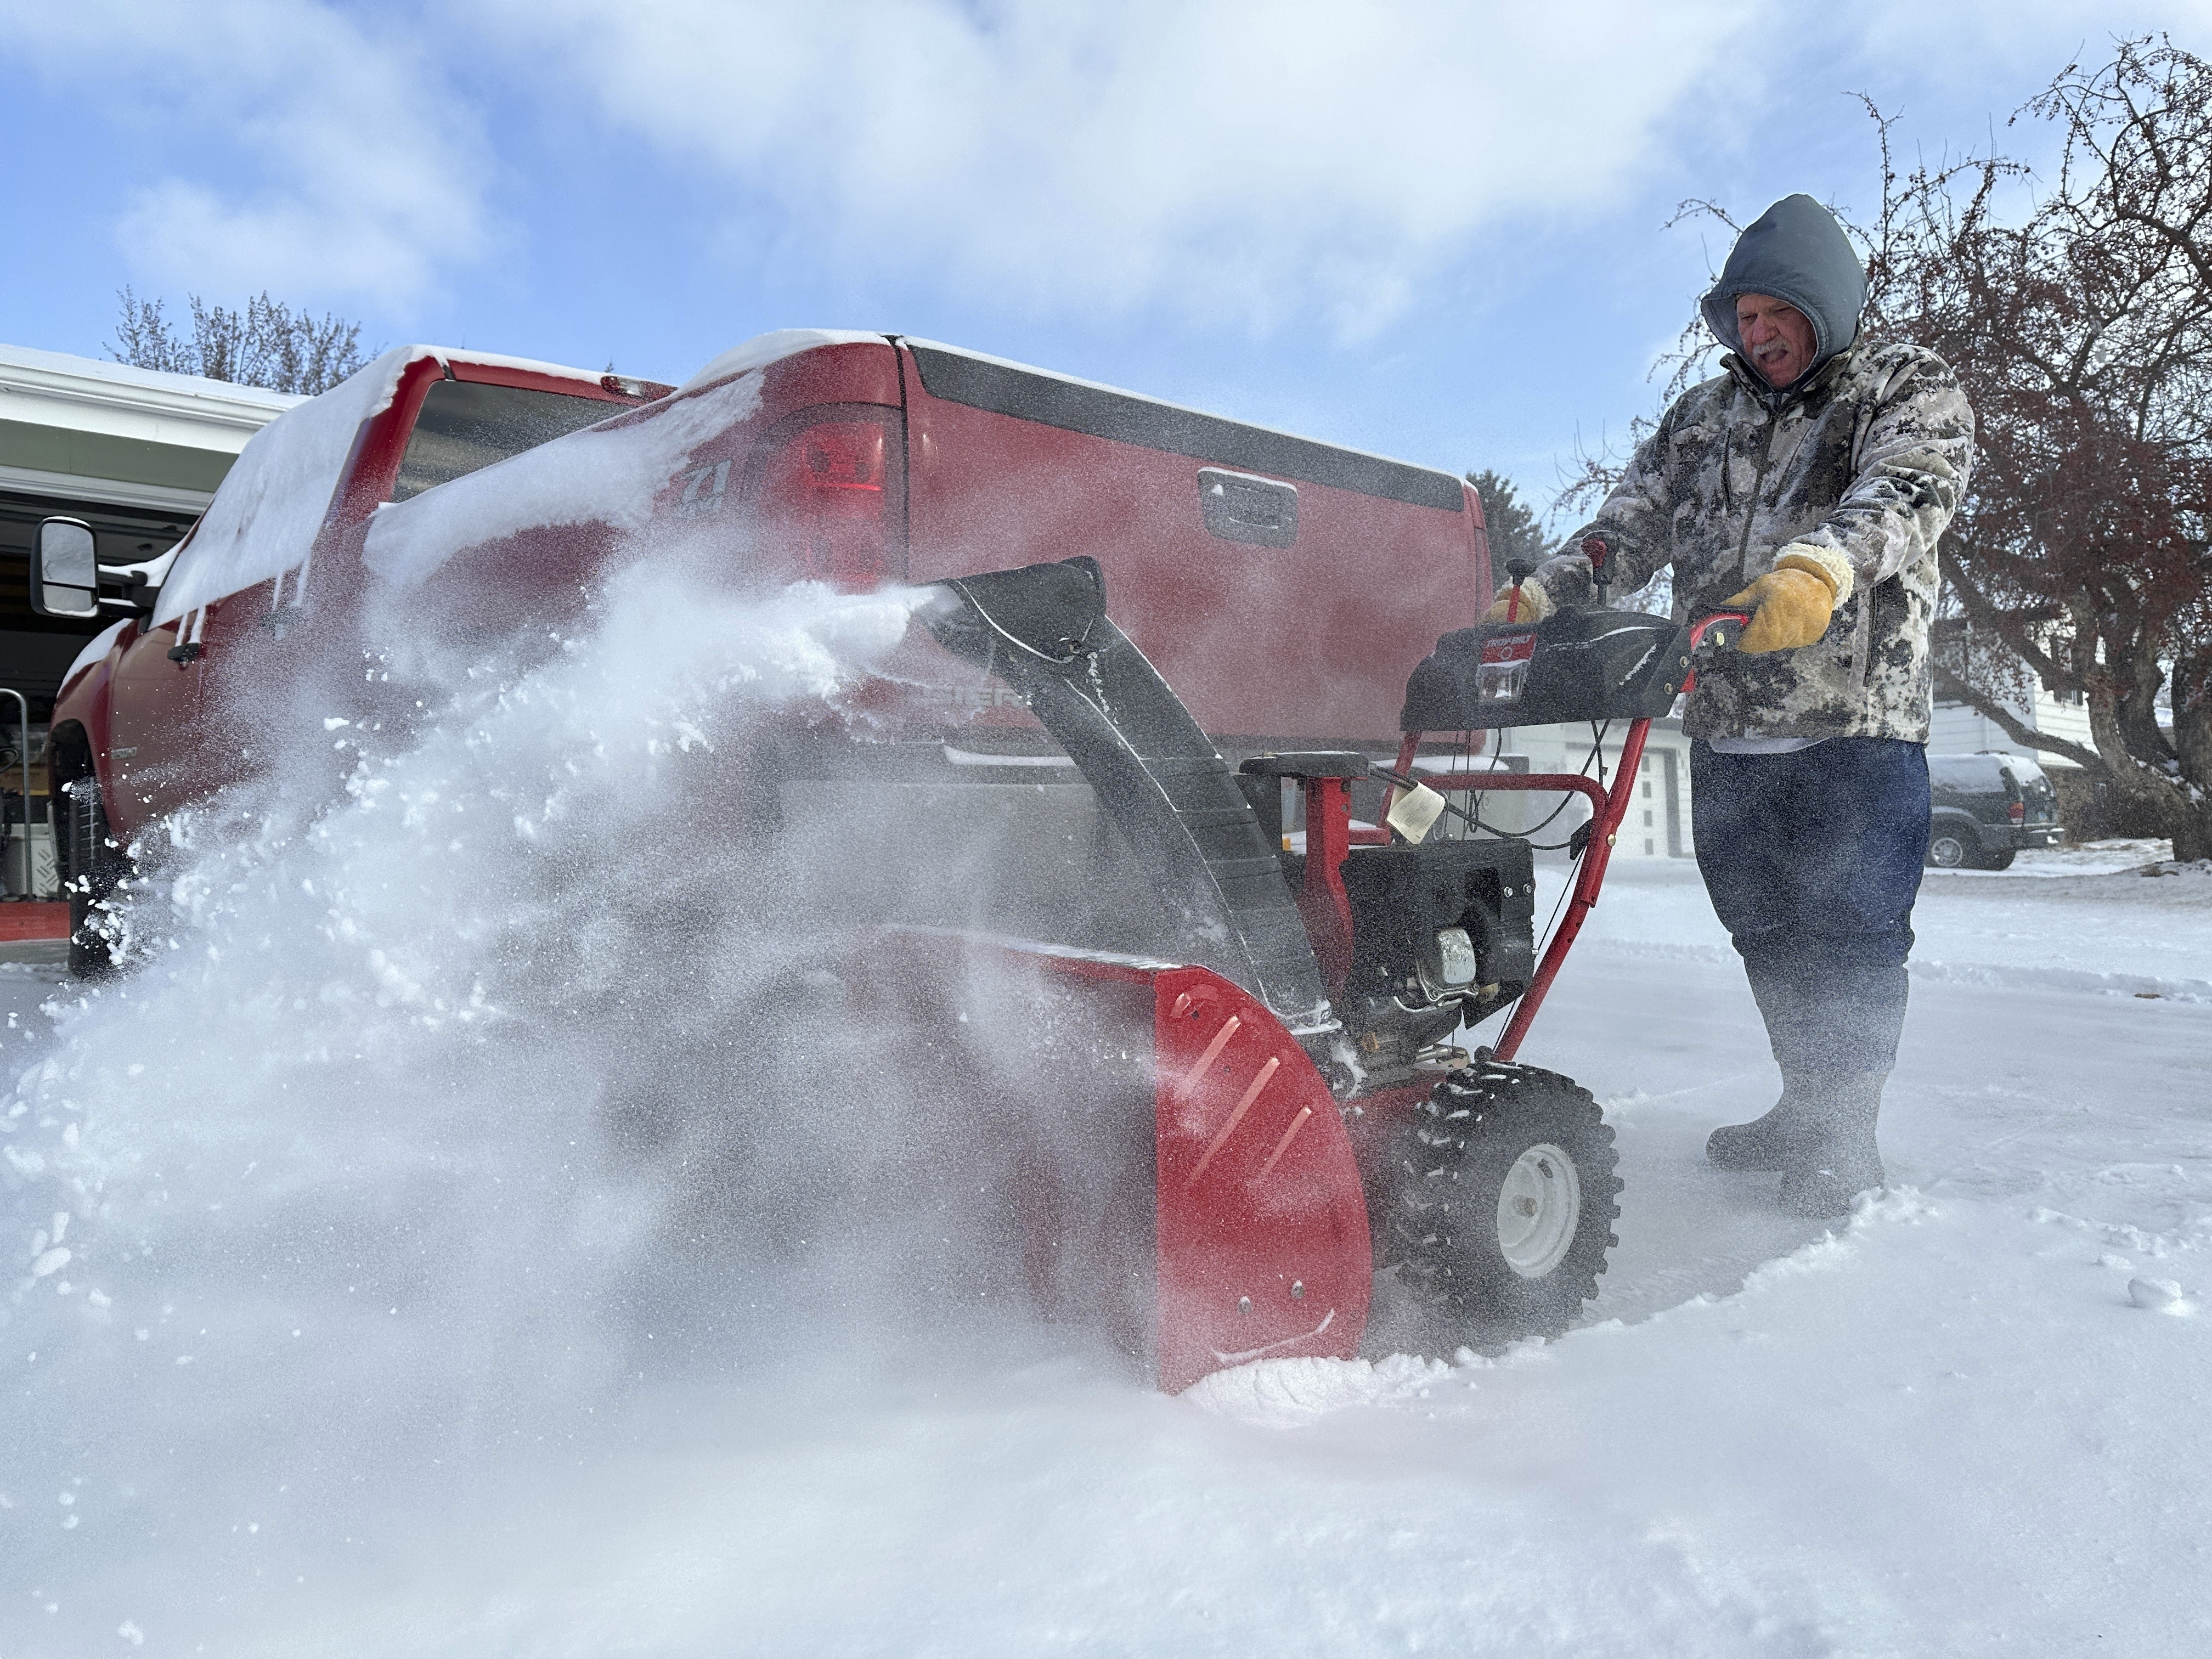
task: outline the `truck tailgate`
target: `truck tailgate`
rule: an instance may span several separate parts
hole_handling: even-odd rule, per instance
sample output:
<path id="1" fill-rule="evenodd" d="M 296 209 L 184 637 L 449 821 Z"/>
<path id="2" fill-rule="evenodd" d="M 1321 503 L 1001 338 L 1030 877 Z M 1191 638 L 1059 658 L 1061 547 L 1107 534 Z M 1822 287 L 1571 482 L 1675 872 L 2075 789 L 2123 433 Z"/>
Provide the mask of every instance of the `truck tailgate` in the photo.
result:
<path id="1" fill-rule="evenodd" d="M 1345 450 L 927 342 L 902 339 L 899 353 L 907 416 L 908 575 L 917 581 L 1088 553 L 1104 567 L 1114 617 L 1175 687 L 1206 732 L 1238 748 L 1308 739 L 1393 744 L 1407 676 L 1441 633 L 1474 623 L 1489 596 L 1486 550 L 1474 493 L 1452 475 Z"/>

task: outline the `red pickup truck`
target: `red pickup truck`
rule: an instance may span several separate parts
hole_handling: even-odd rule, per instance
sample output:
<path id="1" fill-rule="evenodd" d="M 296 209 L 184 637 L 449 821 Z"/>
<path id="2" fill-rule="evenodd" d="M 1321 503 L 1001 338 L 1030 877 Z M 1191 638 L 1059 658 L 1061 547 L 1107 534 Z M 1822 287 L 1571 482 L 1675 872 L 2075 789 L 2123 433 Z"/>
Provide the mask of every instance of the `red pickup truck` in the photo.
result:
<path id="1" fill-rule="evenodd" d="M 1407 674 L 1440 633 L 1474 620 L 1490 584 L 1480 500 L 1459 477 L 1215 416 L 942 344 L 884 334 L 788 331 L 763 337 L 719 358 L 680 388 L 459 349 L 400 348 L 256 435 L 167 571 L 134 572 L 127 617 L 92 642 L 62 685 L 50 729 L 54 783 L 72 802 L 62 859 L 76 898 L 79 965 L 100 966 L 102 946 L 81 924 L 123 868 L 115 851 L 165 814 L 240 777 L 272 748 L 249 666 L 295 633 L 326 659 L 359 648 L 347 625 L 376 594 L 443 617 L 470 610 L 500 631 L 580 605 L 598 574 L 675 522 L 726 544 L 732 580 L 767 585 L 812 577 L 852 591 L 1090 554 L 1105 570 L 1119 620 L 1230 760 L 1275 749 L 1393 745 Z M 907 717 L 915 738 L 962 732 L 987 754 L 1025 747 L 1034 727 L 1011 693 L 969 680 Z M 69 526 L 56 521 L 41 538 L 62 559 L 46 572 L 46 604 L 82 617 L 119 602 L 67 566 Z"/>

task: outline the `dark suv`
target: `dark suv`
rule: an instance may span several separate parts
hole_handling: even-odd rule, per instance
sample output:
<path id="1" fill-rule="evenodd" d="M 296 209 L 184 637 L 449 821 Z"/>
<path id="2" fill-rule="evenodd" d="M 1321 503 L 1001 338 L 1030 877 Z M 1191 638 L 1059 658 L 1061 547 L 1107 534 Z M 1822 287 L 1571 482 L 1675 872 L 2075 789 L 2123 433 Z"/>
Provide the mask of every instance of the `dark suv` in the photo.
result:
<path id="1" fill-rule="evenodd" d="M 1971 754 L 1928 756 L 1932 800 L 1931 836 L 1926 862 L 1941 868 L 2004 869 L 2012 863 L 2018 848 L 2057 846 L 2064 833 L 2058 821 L 2056 789 L 2037 763 L 2009 753 L 1983 751 Z"/>

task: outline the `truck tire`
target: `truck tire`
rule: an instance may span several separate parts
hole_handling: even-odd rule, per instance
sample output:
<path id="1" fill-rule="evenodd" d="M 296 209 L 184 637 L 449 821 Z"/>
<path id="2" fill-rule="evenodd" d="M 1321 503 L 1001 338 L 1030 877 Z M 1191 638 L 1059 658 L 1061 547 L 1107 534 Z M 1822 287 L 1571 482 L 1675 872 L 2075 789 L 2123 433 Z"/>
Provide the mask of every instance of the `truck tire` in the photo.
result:
<path id="1" fill-rule="evenodd" d="M 2002 871 L 2009 867 L 2014 863 L 2016 854 L 2016 848 L 2005 848 L 1985 853 L 1981 860 L 1982 867 L 1992 871 Z"/>
<path id="2" fill-rule="evenodd" d="M 1971 866 L 1972 852 L 1964 836 L 1955 830 L 1939 827 L 1932 833 L 1927 856 L 1927 863 L 1936 868 L 1954 869 Z"/>
<path id="3" fill-rule="evenodd" d="M 69 784 L 64 877 L 70 896 L 69 969 L 80 977 L 98 977 L 113 971 L 114 964 L 107 939 L 96 929 L 94 910 L 112 897 L 128 872 L 128 858 L 111 837 L 96 779 L 88 775 Z"/>
<path id="4" fill-rule="evenodd" d="M 1486 1061 L 1455 1073 L 1438 1084 L 1399 1141 L 1391 1165 L 1398 1178 L 1378 1251 L 1421 1304 L 1426 1337 L 1441 1347 L 1493 1351 L 1517 1340 L 1564 1334 L 1596 1291 L 1619 1212 L 1614 1134 L 1590 1094 L 1564 1076 L 1522 1066 Z"/>

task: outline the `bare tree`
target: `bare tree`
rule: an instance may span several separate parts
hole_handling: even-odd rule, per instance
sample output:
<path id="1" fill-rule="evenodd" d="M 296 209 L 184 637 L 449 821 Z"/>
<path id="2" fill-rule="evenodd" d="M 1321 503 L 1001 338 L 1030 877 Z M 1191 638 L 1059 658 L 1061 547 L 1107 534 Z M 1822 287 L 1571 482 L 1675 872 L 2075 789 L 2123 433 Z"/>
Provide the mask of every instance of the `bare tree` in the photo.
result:
<path id="1" fill-rule="evenodd" d="M 2060 159 L 2024 214 L 2002 211 L 2001 185 L 2021 169 L 1996 157 L 1899 176 L 1886 165 L 1883 214 L 1871 240 L 1869 328 L 1878 335 L 1915 338 L 1944 354 L 1959 371 L 1978 411 L 1977 472 L 1945 548 L 1946 619 L 1936 666 L 1941 690 L 1978 709 L 2021 744 L 2078 762 L 2161 827 L 2181 860 L 2212 857 L 2212 65 L 2160 37 L 2120 41 L 2112 61 L 2092 70 L 2071 65 L 2014 118 L 2052 123 L 2062 136 Z M 2086 700 L 2094 748 L 2036 731 L 2014 712 L 2023 670 L 2045 688 Z M 2171 731 L 2159 721 L 2160 702 L 2171 702 Z"/>
<path id="2" fill-rule="evenodd" d="M 122 311 L 117 329 L 117 342 L 107 346 L 113 360 L 137 368 L 167 373 L 198 374 L 198 358 L 172 332 L 165 317 L 161 302 L 140 300 L 128 286 L 118 295 Z"/>
<path id="3" fill-rule="evenodd" d="M 127 287 L 120 292 L 121 314 L 111 356 L 135 367 L 193 375 L 303 395 L 315 395 L 337 384 L 362 367 L 368 359 L 359 345 L 360 325 L 326 314 L 319 320 L 275 301 L 265 292 L 248 301 L 242 310 L 205 304 L 198 295 L 189 297 L 191 321 L 189 339 L 167 322 L 162 301 L 141 300 Z"/>

